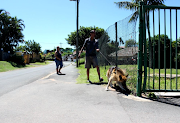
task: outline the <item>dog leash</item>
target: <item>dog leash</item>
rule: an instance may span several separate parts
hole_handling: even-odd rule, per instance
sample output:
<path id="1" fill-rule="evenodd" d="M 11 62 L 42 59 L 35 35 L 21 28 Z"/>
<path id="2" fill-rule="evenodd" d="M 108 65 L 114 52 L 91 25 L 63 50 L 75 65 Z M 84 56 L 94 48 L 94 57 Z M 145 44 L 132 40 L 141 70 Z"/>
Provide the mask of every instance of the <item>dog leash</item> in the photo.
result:
<path id="1" fill-rule="evenodd" d="M 102 56 L 111 64 L 109 65 L 114 65 L 101 53 L 103 52 L 99 51 Z"/>

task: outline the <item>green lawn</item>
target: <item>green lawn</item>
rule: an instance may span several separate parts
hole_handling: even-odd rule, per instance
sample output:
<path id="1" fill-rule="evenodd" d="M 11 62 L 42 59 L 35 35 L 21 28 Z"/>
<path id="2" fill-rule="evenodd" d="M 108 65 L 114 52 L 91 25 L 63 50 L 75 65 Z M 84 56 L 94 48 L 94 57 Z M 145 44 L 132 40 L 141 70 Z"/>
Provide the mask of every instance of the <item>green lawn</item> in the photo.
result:
<path id="1" fill-rule="evenodd" d="M 5 72 L 6 71 L 13 70 L 18 69 L 14 67 L 8 62 L 4 61 L 0 61 L 0 72 Z"/>
<path id="2" fill-rule="evenodd" d="M 31 63 L 27 65 L 23 66 L 21 65 L 17 67 L 14 67 L 10 62 L 4 61 L 0 61 L 0 72 L 4 72 L 13 70 L 22 68 L 31 67 L 35 67 L 41 65 L 46 65 L 50 63 L 48 61 L 44 62 L 41 62 Z"/>
<path id="3" fill-rule="evenodd" d="M 79 71 L 79 75 L 80 74 L 78 78 L 77 79 L 77 83 L 80 84 L 87 83 L 87 79 L 86 68 L 85 69 L 84 64 L 82 64 L 78 67 Z M 89 77 L 90 75 L 90 80 L 94 83 L 99 83 L 99 78 L 97 73 L 97 69 L 95 67 L 94 69 L 90 69 L 90 73 Z M 104 80 L 104 82 L 107 82 L 107 77 L 105 76 L 106 74 L 106 72 L 105 72 L 103 67 L 100 67 L 101 78 L 102 76 Z"/>
<path id="4" fill-rule="evenodd" d="M 135 92 L 136 91 L 137 75 L 137 65 L 119 65 L 118 67 L 125 70 L 129 75 L 127 82 L 127 85 L 129 89 Z M 80 84 L 88 83 L 87 81 L 87 77 L 86 70 L 84 66 L 84 64 L 80 65 L 78 68 L 79 70 L 79 74 L 80 74 L 78 78 L 77 79 L 77 83 Z M 97 75 L 97 70 L 96 68 L 92 69 L 91 67 L 90 72 L 90 80 L 94 83 L 99 83 L 98 74 Z M 108 83 L 106 75 L 107 70 L 112 66 L 106 66 L 106 69 L 104 66 L 100 66 L 100 68 L 101 78 L 102 76 L 104 80 L 103 83 L 105 83 L 105 86 L 107 82 Z"/>
<path id="5" fill-rule="evenodd" d="M 118 67 L 126 71 L 129 75 L 126 83 L 128 87 L 131 91 L 136 92 L 137 76 L 137 65 L 118 65 Z M 180 78 L 177 78 L 177 84 L 176 82 L 176 78 L 170 79 L 171 78 L 166 78 L 166 81 L 164 77 L 161 77 L 160 80 L 160 89 L 165 89 L 165 85 L 166 85 L 166 89 L 176 89 L 176 85 L 177 85 L 177 89 L 180 89 Z M 87 83 L 87 79 L 86 70 L 84 67 L 84 64 L 81 64 L 79 68 L 78 67 L 80 76 L 77 78 L 77 82 L 78 84 Z M 154 87 L 155 89 L 159 89 L 159 77 L 156 75 L 153 80 L 153 78 L 154 77 L 149 77 L 147 76 L 147 83 L 146 87 L 150 88 L 151 90 L 153 87 L 153 82 L 154 80 Z M 90 80 L 95 83 L 99 83 L 98 76 L 96 68 L 92 69 L 90 69 Z M 102 76 L 104 80 L 103 82 L 107 83 L 107 80 L 106 73 L 109 67 L 112 67 L 110 66 L 106 66 L 106 68 L 101 66 L 100 69 L 101 76 Z M 150 74 L 153 74 L 153 70 L 155 74 L 159 74 L 159 69 L 151 69 L 147 68 L 147 74 L 148 76 L 150 70 Z M 166 74 L 170 74 L 171 72 L 171 70 L 166 68 Z M 162 68 L 160 71 L 161 74 L 164 74 L 165 72 L 164 68 L 163 70 Z M 172 69 L 172 74 L 176 74 L 176 69 Z M 178 73 L 180 73 L 180 69 L 177 69 Z M 144 81 L 144 76 L 143 78 L 143 83 Z"/>

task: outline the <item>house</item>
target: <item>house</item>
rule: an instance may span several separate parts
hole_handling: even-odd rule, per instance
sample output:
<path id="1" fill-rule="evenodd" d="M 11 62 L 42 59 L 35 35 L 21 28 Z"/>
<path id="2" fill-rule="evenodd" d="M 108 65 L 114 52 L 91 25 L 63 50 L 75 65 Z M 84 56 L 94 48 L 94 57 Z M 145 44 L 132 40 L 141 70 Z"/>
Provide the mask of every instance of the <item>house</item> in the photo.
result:
<path id="1" fill-rule="evenodd" d="M 137 64 L 137 57 L 138 51 L 138 47 L 128 47 L 117 51 L 117 56 L 118 64 Z M 112 52 L 114 53 L 109 54 L 109 57 L 113 57 L 111 58 L 116 59 L 116 52 Z"/>

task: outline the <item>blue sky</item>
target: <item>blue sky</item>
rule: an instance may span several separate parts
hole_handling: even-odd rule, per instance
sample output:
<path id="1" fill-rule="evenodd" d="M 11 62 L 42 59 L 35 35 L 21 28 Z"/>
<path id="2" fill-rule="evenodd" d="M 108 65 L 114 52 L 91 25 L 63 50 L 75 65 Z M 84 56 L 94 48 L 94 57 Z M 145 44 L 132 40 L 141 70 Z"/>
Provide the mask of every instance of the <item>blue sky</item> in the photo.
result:
<path id="1" fill-rule="evenodd" d="M 64 48 L 69 47 L 74 48 L 74 46 L 68 45 L 66 39 L 71 32 L 76 31 L 76 2 L 68 0 L 0 0 L 0 8 L 5 10 L 10 13 L 10 16 L 17 16 L 18 19 L 23 19 L 25 26 L 25 28 L 23 32 L 24 36 L 24 40 L 34 40 L 39 43 L 40 43 L 42 51 L 46 49 L 52 49 L 57 46 L 61 46 Z M 79 5 L 79 26 L 89 27 L 90 26 L 94 26 L 102 28 L 106 30 L 110 26 L 114 24 L 115 22 L 123 19 L 133 13 L 133 12 L 129 10 L 119 9 L 114 3 L 122 0 L 114 0 L 116 1 L 108 0 L 80 0 Z M 164 5 L 171 6 L 175 6 L 180 5 L 180 0 L 166 0 Z"/>

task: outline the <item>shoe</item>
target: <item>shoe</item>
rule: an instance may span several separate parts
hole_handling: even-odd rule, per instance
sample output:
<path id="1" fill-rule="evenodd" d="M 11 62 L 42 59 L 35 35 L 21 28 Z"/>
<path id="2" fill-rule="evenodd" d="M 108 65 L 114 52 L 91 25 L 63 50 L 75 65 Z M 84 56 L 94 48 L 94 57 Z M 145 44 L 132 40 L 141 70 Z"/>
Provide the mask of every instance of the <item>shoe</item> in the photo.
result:
<path id="1" fill-rule="evenodd" d="M 99 81 L 102 82 L 103 80 L 102 76 Z"/>
<path id="2" fill-rule="evenodd" d="M 91 84 L 93 83 L 89 80 L 86 81 L 89 82 Z"/>

